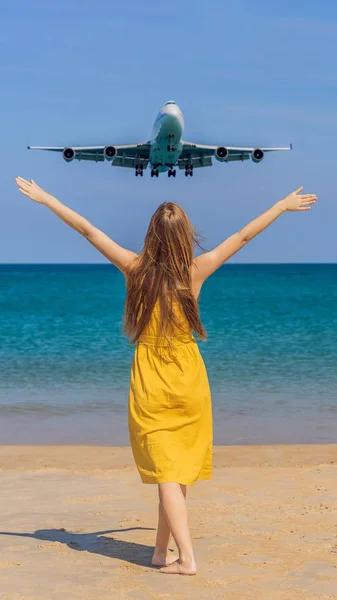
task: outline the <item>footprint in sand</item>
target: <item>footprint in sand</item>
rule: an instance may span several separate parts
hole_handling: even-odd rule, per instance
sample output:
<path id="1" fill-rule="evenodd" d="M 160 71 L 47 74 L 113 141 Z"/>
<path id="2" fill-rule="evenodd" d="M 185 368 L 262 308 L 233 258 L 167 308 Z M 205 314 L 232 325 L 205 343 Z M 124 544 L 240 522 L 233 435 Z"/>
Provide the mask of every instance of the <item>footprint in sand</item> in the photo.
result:
<path id="1" fill-rule="evenodd" d="M 107 501 L 116 500 L 116 496 L 112 494 L 104 494 L 106 495 L 101 495 L 90 497 L 83 497 L 67 498 L 63 501 L 66 503 L 87 503 L 103 501 Z"/>
<path id="2" fill-rule="evenodd" d="M 121 526 L 128 525 L 131 523 L 135 523 L 135 522 L 139 523 L 142 521 L 138 518 L 133 517 L 125 519 L 119 521 L 119 523 Z"/>
<path id="3" fill-rule="evenodd" d="M 37 545 L 40 549 L 51 548 L 58 549 L 63 548 L 63 544 L 61 542 L 56 541 L 52 542 L 49 542 Z"/>
<path id="4" fill-rule="evenodd" d="M 20 564 L 19 562 L 7 561 L 0 561 L 0 568 L 9 568 L 19 566 Z"/>

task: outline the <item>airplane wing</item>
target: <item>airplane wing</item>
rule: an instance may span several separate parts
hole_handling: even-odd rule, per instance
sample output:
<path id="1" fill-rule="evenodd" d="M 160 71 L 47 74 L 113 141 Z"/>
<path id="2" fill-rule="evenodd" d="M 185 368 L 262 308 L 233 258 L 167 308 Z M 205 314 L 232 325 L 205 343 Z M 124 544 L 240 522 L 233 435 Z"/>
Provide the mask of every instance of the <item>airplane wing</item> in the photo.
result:
<path id="1" fill-rule="evenodd" d="M 124 145 L 108 146 L 93 146 L 53 147 L 27 146 L 28 149 L 35 150 L 41 150 L 62 153 L 64 159 L 68 162 L 74 159 L 81 160 L 87 160 L 99 162 L 106 160 L 112 161 L 112 166 L 131 167 L 142 166 L 145 170 L 149 162 L 150 152 L 150 142 L 140 142 L 142 143 Z"/>
<path id="2" fill-rule="evenodd" d="M 212 156 L 221 162 L 243 161 L 251 158 L 255 162 L 260 162 L 263 158 L 266 152 L 291 150 L 293 146 L 278 148 L 261 148 L 243 147 L 221 146 L 211 146 L 187 142 L 183 142 L 183 149 L 178 162 L 180 169 L 185 169 L 186 165 L 190 164 L 194 167 L 212 166 Z"/>

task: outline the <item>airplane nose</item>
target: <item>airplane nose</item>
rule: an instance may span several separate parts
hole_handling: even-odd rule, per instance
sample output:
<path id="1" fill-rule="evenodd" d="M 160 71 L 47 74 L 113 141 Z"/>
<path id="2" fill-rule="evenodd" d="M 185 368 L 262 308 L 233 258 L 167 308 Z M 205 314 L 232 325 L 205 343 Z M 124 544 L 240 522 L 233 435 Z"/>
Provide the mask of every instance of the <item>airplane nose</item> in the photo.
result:
<path id="1" fill-rule="evenodd" d="M 184 128 L 184 119 L 181 111 L 177 104 L 173 101 L 167 101 L 162 107 L 155 122 L 153 133 L 154 138 L 161 139 L 173 136 L 174 140 L 176 141 L 181 139 Z"/>
<path id="2" fill-rule="evenodd" d="M 165 113 L 165 117 L 162 123 L 161 131 L 164 136 L 168 136 L 173 135 L 175 139 L 179 140 L 182 136 L 184 125 L 182 116 L 173 112 Z"/>
<path id="3" fill-rule="evenodd" d="M 178 112 L 180 112 L 180 110 L 178 106 L 175 101 L 168 101 L 161 107 L 161 111 L 160 112 L 164 114 L 175 114 Z"/>

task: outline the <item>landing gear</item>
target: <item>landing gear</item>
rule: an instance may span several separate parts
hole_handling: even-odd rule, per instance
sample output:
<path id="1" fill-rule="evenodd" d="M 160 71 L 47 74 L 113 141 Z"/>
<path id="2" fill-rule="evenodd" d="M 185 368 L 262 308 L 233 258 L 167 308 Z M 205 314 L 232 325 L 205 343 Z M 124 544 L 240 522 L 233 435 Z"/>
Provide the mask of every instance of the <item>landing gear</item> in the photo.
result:
<path id="1" fill-rule="evenodd" d="M 170 168 L 168 172 L 168 177 L 176 177 L 176 171 L 177 170 L 173 169 Z"/>
<path id="2" fill-rule="evenodd" d="M 139 176 L 137 175 L 143 176 L 143 166 L 141 165 L 137 165 L 135 169 L 135 176 Z"/>
<path id="3" fill-rule="evenodd" d="M 158 169 L 155 168 L 151 170 L 151 177 L 155 177 L 153 176 L 157 177 L 159 176 L 159 172 Z"/>
<path id="4" fill-rule="evenodd" d="M 185 176 L 187 177 L 189 174 L 192 178 L 193 174 L 193 166 L 187 165 L 185 169 Z"/>

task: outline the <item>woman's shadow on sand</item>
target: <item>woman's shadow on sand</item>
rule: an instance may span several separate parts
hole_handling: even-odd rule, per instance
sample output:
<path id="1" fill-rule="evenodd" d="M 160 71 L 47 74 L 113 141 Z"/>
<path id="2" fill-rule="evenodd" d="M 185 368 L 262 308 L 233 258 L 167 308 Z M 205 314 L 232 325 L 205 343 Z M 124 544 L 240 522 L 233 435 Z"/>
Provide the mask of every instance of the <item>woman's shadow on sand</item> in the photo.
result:
<path id="1" fill-rule="evenodd" d="M 33 538 L 44 541 L 59 542 L 66 545 L 73 550 L 90 552 L 122 560 L 137 565 L 151 567 L 151 558 L 155 547 L 138 543 L 117 539 L 112 536 L 107 536 L 106 534 L 120 533 L 137 530 L 149 530 L 154 531 L 154 528 L 138 527 L 132 527 L 130 528 L 111 530 L 107 530 L 89 533 L 75 533 L 69 532 L 63 528 L 57 529 L 45 529 L 37 530 L 33 533 L 5 532 L 0 532 L 0 535 L 6 535 L 22 537 Z"/>

